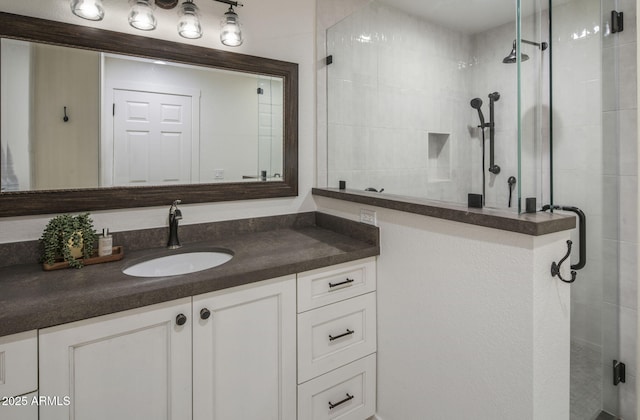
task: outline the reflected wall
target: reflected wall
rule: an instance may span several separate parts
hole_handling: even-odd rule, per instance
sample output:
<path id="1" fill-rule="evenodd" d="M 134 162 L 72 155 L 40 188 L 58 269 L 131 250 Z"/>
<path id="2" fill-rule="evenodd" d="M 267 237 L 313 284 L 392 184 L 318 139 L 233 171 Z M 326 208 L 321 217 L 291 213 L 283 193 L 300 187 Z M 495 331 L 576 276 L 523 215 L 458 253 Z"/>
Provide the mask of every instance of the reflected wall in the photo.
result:
<path id="1" fill-rule="evenodd" d="M 284 143 L 283 84 L 281 78 L 149 60 L 66 47 L 2 39 L 2 123 L 0 165 L 2 191 L 31 191 L 103 187 L 255 181 L 264 173 L 266 180 L 282 180 Z M 183 102 L 188 106 L 177 108 L 173 104 Z M 141 97 L 158 102 L 143 102 Z M 132 101 L 132 92 L 138 99 Z"/>

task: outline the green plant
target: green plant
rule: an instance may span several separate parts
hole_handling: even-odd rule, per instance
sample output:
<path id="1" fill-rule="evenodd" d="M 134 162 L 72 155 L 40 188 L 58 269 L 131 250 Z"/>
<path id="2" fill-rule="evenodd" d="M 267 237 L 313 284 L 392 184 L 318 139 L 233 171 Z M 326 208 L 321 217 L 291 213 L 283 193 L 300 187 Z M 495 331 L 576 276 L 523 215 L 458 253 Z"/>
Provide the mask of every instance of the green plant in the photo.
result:
<path id="1" fill-rule="evenodd" d="M 83 266 L 82 259 L 78 259 L 72 255 L 72 247 L 82 247 L 82 254 L 83 258 L 88 258 L 92 256 L 97 238 L 97 235 L 93 226 L 93 222 L 88 213 L 73 216 L 69 214 L 59 215 L 49 221 L 40 239 L 42 246 L 42 262 L 49 264 L 53 264 L 58 258 L 68 262 L 71 267 L 80 268 Z"/>

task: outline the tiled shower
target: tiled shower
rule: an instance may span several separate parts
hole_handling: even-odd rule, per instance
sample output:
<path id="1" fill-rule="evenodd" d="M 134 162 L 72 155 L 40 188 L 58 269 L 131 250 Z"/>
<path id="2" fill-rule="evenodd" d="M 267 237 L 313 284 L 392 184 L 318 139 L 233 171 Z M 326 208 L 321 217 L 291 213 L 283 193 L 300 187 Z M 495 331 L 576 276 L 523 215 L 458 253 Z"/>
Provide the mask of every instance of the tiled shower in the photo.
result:
<path id="1" fill-rule="evenodd" d="M 587 213 L 587 264 L 572 287 L 572 330 L 571 403 L 573 420 L 593 419 L 602 409 L 628 420 L 637 418 L 636 388 L 637 268 L 637 188 L 636 53 L 635 2 L 627 0 L 522 1 L 539 12 L 523 14 L 522 39 L 548 40 L 553 48 L 546 52 L 523 46 L 530 59 L 521 65 L 521 180 L 522 197 L 535 196 L 541 204 L 553 199 L 554 204 L 577 206 Z M 508 198 L 507 176 L 517 173 L 518 146 L 516 66 L 502 64 L 517 30 L 513 22 L 471 35 L 411 15 L 383 3 L 352 0 L 345 18 L 326 27 L 326 50 L 333 60 L 326 68 L 327 114 L 319 113 L 318 124 L 326 123 L 326 150 L 319 150 L 320 160 L 325 152 L 327 167 L 318 168 L 328 187 L 337 187 L 339 180 L 346 180 L 348 189 L 385 188 L 385 194 L 407 195 L 465 204 L 469 192 L 481 192 L 481 148 L 476 111 L 469 106 L 470 98 L 481 97 L 487 115 L 487 94 L 496 90 L 502 94 L 496 105 L 496 162 L 503 169 L 499 176 L 486 176 L 486 206 L 506 209 Z M 613 387 L 612 360 L 622 360 L 627 366 L 626 382 Z M 611 10 L 625 12 L 624 32 L 611 33 Z M 550 187 L 549 140 L 552 126 L 553 192 Z M 549 98 L 549 59 L 553 59 L 553 97 Z M 549 9 L 553 23 L 549 29 Z"/>
<path id="2" fill-rule="evenodd" d="M 510 51 L 515 34 L 513 21 L 479 33 L 470 34 L 419 18 L 379 2 L 372 2 L 327 30 L 327 49 L 332 61 L 328 68 L 328 186 L 337 186 L 339 180 L 346 180 L 352 189 L 384 188 L 387 193 L 422 197 L 436 200 L 466 204 L 468 193 L 482 193 L 482 144 L 477 112 L 470 107 L 470 99 L 477 97 L 484 101 L 484 113 L 488 115 L 488 93 L 499 92 L 501 97 L 495 104 L 496 162 L 501 168 L 501 174 L 486 176 L 486 206 L 508 209 L 510 188 L 506 180 L 511 176 L 518 177 L 517 65 L 503 64 L 502 60 Z M 528 110 L 541 100 L 541 82 L 522 92 L 523 108 Z M 535 197 L 541 169 L 535 168 L 518 181 Z M 543 53 L 532 50 L 529 69 L 522 69 L 525 74 L 538 71 L 544 63 Z M 530 32 L 540 33 L 537 15 L 528 17 Z M 489 164 L 489 130 L 485 129 L 485 167 Z M 530 127 L 540 127 L 543 120 L 526 120 Z M 514 191 L 511 209 L 518 209 Z M 523 161 L 539 158 L 528 154 Z"/>

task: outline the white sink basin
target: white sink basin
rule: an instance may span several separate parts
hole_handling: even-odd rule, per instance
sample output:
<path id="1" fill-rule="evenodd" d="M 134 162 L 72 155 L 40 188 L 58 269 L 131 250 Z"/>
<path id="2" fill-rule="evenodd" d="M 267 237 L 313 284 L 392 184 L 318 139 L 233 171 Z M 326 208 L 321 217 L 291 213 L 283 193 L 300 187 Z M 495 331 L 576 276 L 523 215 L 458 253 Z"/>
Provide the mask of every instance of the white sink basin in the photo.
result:
<path id="1" fill-rule="evenodd" d="M 126 268 L 123 273 L 131 276 L 144 277 L 156 277 L 171 276 L 191 273 L 208 269 L 219 266 L 232 259 L 233 255 L 229 253 L 223 252 L 203 251 L 205 252 L 190 252 L 161 257 L 145 261 Z"/>

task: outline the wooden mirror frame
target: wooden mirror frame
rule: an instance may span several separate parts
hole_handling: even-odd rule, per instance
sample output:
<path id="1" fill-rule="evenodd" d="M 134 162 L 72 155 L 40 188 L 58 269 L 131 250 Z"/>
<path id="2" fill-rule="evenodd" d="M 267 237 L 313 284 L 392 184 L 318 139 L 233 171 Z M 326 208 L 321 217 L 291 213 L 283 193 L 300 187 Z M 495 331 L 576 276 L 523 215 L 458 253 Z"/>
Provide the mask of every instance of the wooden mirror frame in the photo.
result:
<path id="1" fill-rule="evenodd" d="M 123 33 L 0 12 L 0 37 L 117 54 L 164 60 L 181 63 L 283 78 L 284 96 L 284 136 L 283 181 L 234 182 L 209 184 L 186 184 L 166 186 L 131 187 L 109 187 L 99 188 L 4 192 L 0 193 L 0 217 L 55 213 L 88 211 L 169 205 L 178 198 L 184 204 L 298 196 L 298 64 L 168 41 Z"/>

